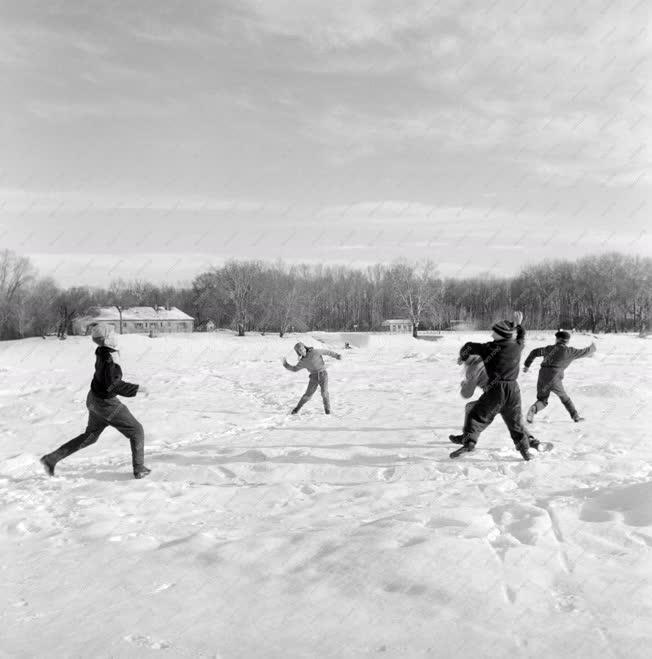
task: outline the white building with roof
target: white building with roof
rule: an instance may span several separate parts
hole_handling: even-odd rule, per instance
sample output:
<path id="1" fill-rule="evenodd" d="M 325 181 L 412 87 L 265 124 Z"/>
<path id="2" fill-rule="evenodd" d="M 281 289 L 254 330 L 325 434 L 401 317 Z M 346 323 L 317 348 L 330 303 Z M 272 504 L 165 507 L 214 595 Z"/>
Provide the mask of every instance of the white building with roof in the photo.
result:
<path id="1" fill-rule="evenodd" d="M 407 319 L 389 319 L 382 322 L 382 326 L 385 331 L 389 331 L 391 333 L 411 333 L 413 330 L 413 325 L 411 320 Z"/>
<path id="2" fill-rule="evenodd" d="M 95 314 L 79 318 L 74 321 L 73 326 L 76 334 L 90 334 L 89 326 L 96 324 L 112 325 L 116 333 L 126 333 L 155 334 L 181 332 L 192 332 L 194 327 L 194 319 L 186 313 L 175 307 L 155 307 L 143 306 L 123 308 L 114 307 L 100 307 Z"/>

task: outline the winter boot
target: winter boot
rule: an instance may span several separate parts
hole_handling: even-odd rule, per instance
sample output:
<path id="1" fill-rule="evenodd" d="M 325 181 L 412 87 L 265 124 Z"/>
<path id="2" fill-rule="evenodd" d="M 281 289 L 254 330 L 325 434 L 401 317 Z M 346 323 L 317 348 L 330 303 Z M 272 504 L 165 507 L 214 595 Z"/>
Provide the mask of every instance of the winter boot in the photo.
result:
<path id="1" fill-rule="evenodd" d="M 577 423 L 585 421 L 585 418 L 580 416 L 581 415 L 577 414 L 572 417 L 574 422 Z"/>
<path id="2" fill-rule="evenodd" d="M 464 442 L 464 434 L 456 435 L 451 434 L 450 436 L 449 434 L 449 440 L 453 443 L 462 445 Z"/>
<path id="3" fill-rule="evenodd" d="M 292 409 L 291 414 L 294 415 L 298 414 L 300 408 L 296 407 Z"/>
<path id="4" fill-rule="evenodd" d="M 525 461 L 529 461 L 531 458 L 529 451 L 530 446 L 528 438 L 525 438 L 516 443 L 515 446 Z"/>
<path id="5" fill-rule="evenodd" d="M 151 469 L 148 468 L 144 466 L 143 466 L 135 470 L 134 471 L 134 477 L 137 479 L 141 479 L 148 475 L 150 472 L 151 474 Z"/>
<path id="6" fill-rule="evenodd" d="M 40 459 L 40 462 L 48 476 L 53 477 L 55 474 L 55 463 L 48 459 L 47 454 Z"/>
<path id="7" fill-rule="evenodd" d="M 459 457 L 465 453 L 475 451 L 476 442 L 472 440 L 466 440 L 462 447 L 450 453 L 449 457 L 453 459 Z"/>

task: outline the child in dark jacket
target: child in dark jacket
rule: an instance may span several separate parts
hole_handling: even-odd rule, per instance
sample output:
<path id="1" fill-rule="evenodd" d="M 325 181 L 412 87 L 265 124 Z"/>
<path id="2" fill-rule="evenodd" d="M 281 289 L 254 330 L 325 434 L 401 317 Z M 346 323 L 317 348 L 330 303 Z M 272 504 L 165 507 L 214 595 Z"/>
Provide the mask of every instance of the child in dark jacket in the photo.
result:
<path id="1" fill-rule="evenodd" d="M 86 401 L 86 405 L 89 413 L 87 426 L 84 432 L 52 452 L 42 457 L 40 461 L 48 475 L 53 476 L 57 463 L 75 452 L 96 442 L 100 435 L 107 426 L 114 427 L 130 440 L 134 478 L 140 479 L 152 471 L 144 465 L 144 431 L 142 426 L 133 416 L 126 406 L 116 396 L 133 397 L 139 392 L 139 385 L 129 383 L 122 380 L 122 371 L 119 365 L 113 361 L 112 354 L 117 350 L 117 342 L 112 326 L 96 325 L 92 332 L 92 339 L 98 346 L 95 352 L 96 358 L 94 375 Z"/>
<path id="2" fill-rule="evenodd" d="M 480 357 L 485 367 L 488 379 L 485 391 L 470 411 L 465 421 L 461 442 L 463 446 L 449 455 L 452 459 L 463 454 L 474 450 L 480 433 L 489 426 L 497 414 L 501 415 L 507 426 L 515 446 L 525 461 L 530 459 L 528 435 L 522 423 L 521 397 L 517 379 L 520 367 L 520 358 L 524 346 L 525 332 L 521 325 L 523 316 L 521 312 L 515 312 L 513 322 L 505 320 L 497 322 L 492 328 L 493 341 L 485 343 L 468 342 L 460 350 L 460 361 L 465 362 L 472 354 Z"/>
<path id="3" fill-rule="evenodd" d="M 464 379 L 460 384 L 460 393 L 463 398 L 468 399 L 474 395 L 477 386 L 484 392 L 488 391 L 489 380 L 482 359 L 477 355 L 470 355 L 464 363 L 465 368 L 464 375 Z M 545 442 L 540 442 L 528 431 L 528 439 L 530 447 L 538 451 L 551 450 L 552 444 Z M 464 418 L 465 422 L 478 401 L 471 401 L 465 405 L 465 414 Z M 450 441 L 456 444 L 463 444 L 464 439 L 464 435 L 449 435 Z"/>
<path id="4" fill-rule="evenodd" d="M 525 361 L 523 370 L 526 374 L 534 359 L 538 357 L 543 357 L 537 383 L 537 400 L 529 409 L 527 415 L 527 422 L 532 423 L 536 414 L 547 406 L 550 393 L 556 394 L 574 421 L 579 422 L 584 420 L 577 411 L 570 397 L 566 392 L 563 385 L 564 371 L 575 359 L 593 355 L 597 349 L 594 343 L 583 349 L 576 349 L 568 346 L 571 336 L 567 331 L 560 330 L 555 334 L 556 344 L 532 350 Z"/>
<path id="5" fill-rule="evenodd" d="M 309 373 L 309 382 L 306 391 L 292 411 L 291 414 L 297 414 L 303 406 L 313 395 L 319 386 L 320 387 L 325 413 L 330 415 L 330 403 L 328 387 L 328 376 L 323 358 L 324 355 L 330 356 L 340 360 L 342 355 L 333 351 L 305 346 L 303 343 L 299 342 L 293 347 L 300 359 L 296 365 L 289 364 L 285 358 L 282 363 L 286 369 L 295 372 L 299 371 L 305 368 Z"/>

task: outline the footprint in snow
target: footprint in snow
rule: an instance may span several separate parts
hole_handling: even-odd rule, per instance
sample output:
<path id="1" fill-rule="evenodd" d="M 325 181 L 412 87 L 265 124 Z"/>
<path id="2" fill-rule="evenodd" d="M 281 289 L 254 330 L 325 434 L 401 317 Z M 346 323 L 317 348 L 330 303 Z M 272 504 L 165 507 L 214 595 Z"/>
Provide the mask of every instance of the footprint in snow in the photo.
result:
<path id="1" fill-rule="evenodd" d="M 384 587 L 385 592 L 405 594 L 412 596 L 418 596 L 423 595 L 428 591 L 427 587 L 423 584 L 410 583 L 406 582 L 395 581 L 387 584 Z"/>
<path id="2" fill-rule="evenodd" d="M 427 538 L 422 536 L 418 536 L 409 539 L 401 543 L 401 547 L 405 548 L 421 544 L 427 541 Z"/>
<path id="3" fill-rule="evenodd" d="M 381 480 L 389 481 L 395 474 L 396 470 L 394 467 L 391 467 L 380 470 L 378 477 Z"/>
<path id="4" fill-rule="evenodd" d="M 148 636 L 136 635 L 129 635 L 124 637 L 124 640 L 132 644 L 142 647 L 157 650 L 170 648 L 172 646 L 169 642 L 162 640 L 155 640 Z"/>

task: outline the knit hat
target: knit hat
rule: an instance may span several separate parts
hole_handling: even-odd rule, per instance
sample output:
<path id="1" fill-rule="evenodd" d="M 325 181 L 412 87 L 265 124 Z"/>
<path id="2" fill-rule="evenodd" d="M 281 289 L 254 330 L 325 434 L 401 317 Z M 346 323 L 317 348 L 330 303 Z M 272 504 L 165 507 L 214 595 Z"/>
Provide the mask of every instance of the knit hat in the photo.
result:
<path id="1" fill-rule="evenodd" d="M 498 334 L 503 338 L 508 339 L 513 337 L 515 329 L 514 325 L 511 321 L 503 320 L 499 321 L 492 326 L 492 330 Z"/>
<path id="2" fill-rule="evenodd" d="M 568 331 L 560 330 L 556 332 L 555 337 L 556 338 L 558 342 L 564 343 L 568 343 L 570 341 L 571 335 Z"/>
<path id="3" fill-rule="evenodd" d="M 100 346 L 106 347 L 116 351 L 117 348 L 117 339 L 113 325 L 97 324 L 92 328 L 92 340 Z"/>

